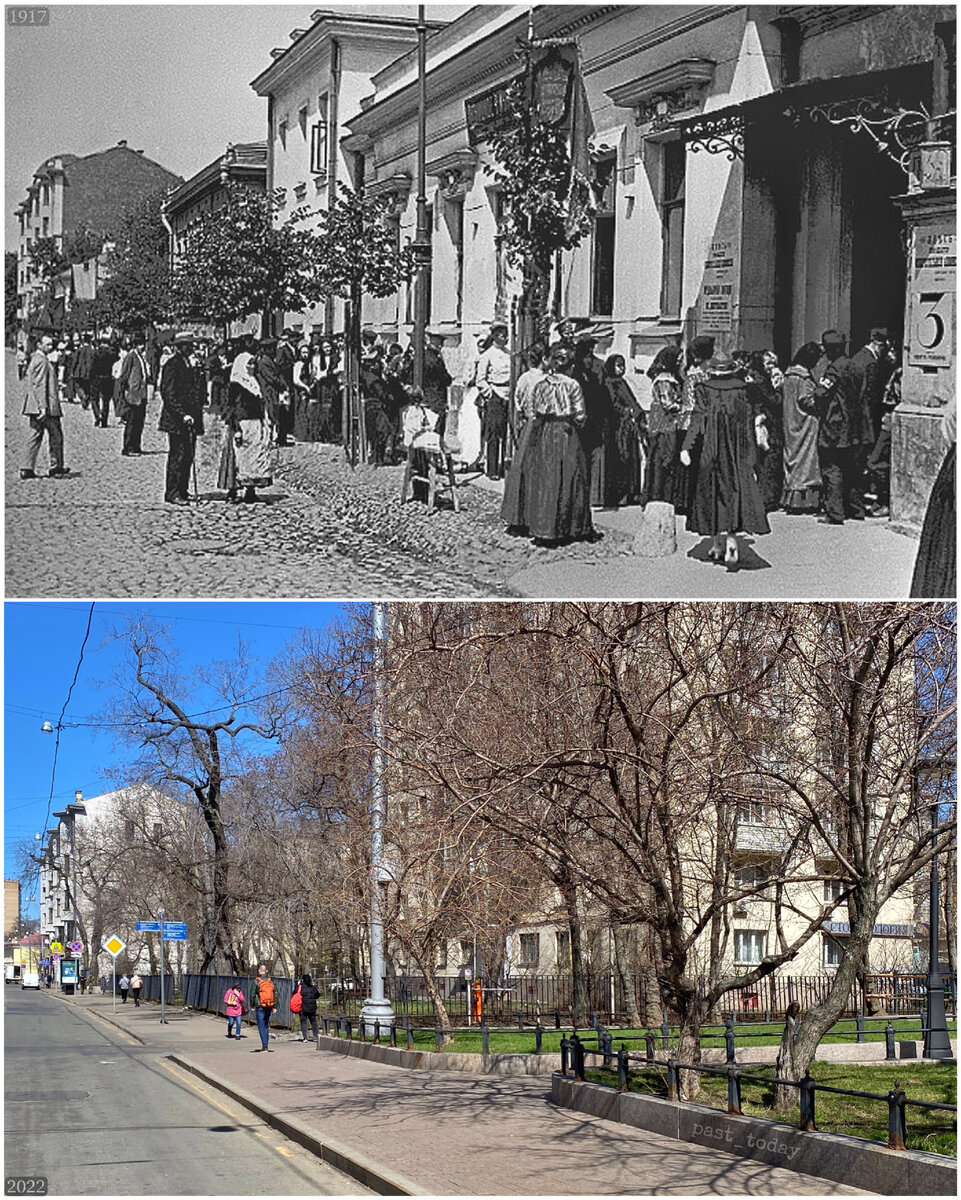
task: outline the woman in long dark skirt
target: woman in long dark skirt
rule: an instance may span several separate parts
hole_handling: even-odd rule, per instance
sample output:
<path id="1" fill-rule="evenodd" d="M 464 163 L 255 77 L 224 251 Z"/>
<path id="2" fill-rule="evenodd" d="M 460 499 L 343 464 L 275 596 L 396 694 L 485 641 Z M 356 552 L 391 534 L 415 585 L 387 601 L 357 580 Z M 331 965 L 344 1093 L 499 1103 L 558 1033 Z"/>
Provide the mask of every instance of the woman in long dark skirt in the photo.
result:
<path id="1" fill-rule="evenodd" d="M 686 430 L 683 407 L 683 379 L 681 373 L 682 349 L 673 345 L 661 349 L 646 373 L 652 382 L 652 402 L 647 418 L 647 459 L 641 500 L 644 505 L 654 501 L 670 503 L 678 513 L 686 513 L 689 489 L 688 468 L 681 463 L 680 454 Z"/>
<path id="2" fill-rule="evenodd" d="M 591 477 L 591 503 L 596 506 L 613 507 L 609 477 L 611 460 L 614 456 L 611 445 L 614 420 L 611 398 L 601 361 L 594 356 L 595 339 L 585 338 L 575 343 L 570 374 L 580 385 L 584 398 L 586 417 L 581 436 L 588 460 Z"/>
<path id="3" fill-rule="evenodd" d="M 525 354 L 527 368 L 518 378 L 514 393 L 514 407 L 515 411 L 514 428 L 515 448 L 513 461 L 519 462 L 526 452 L 533 424 L 533 393 L 535 385 L 545 378 L 543 363 L 547 352 L 543 343 L 534 341 Z M 528 482 L 522 472 L 509 470 L 505 482 L 505 489 L 502 507 L 502 516 L 509 530 L 517 531 L 522 524 L 520 515 L 525 509 L 526 499 L 519 489 Z"/>
<path id="4" fill-rule="evenodd" d="M 534 384 L 531 397 L 532 418 L 529 437 L 523 454 L 515 457 L 510 470 L 521 475 L 511 486 L 511 493 L 520 499 L 519 511 L 507 513 L 505 517 L 540 543 L 593 539 L 594 535 L 590 503 L 590 474 L 580 431 L 586 418 L 583 392 L 578 382 L 565 373 L 571 363 L 571 354 L 566 346 L 559 344 L 553 347 L 548 357 L 544 378 Z"/>
<path id="5" fill-rule="evenodd" d="M 612 426 L 609 446 L 610 456 L 607 486 L 608 497 L 613 505 L 636 505 L 640 503 L 642 487 L 642 447 L 646 444 L 647 426 L 646 416 L 625 377 L 626 365 L 624 357 L 618 353 L 607 357 L 604 368 L 605 381 L 610 396 L 612 408 Z"/>
<path id="6" fill-rule="evenodd" d="M 770 532 L 763 501 L 756 477 L 757 449 L 757 411 L 730 355 L 720 352 L 710 360 L 706 379 L 695 388 L 695 406 L 681 452 L 683 462 L 690 466 L 692 451 L 699 447 L 700 451 L 691 509 L 687 522 L 687 530 L 712 537 L 711 559 L 735 567 L 739 560 L 738 531 L 761 534 Z"/>
<path id="7" fill-rule="evenodd" d="M 912 598 L 954 598 L 957 594 L 956 561 L 957 549 L 956 516 L 956 413 L 953 409 L 945 418 L 944 433 L 950 444 L 930 495 L 922 529 L 910 593 Z"/>
<path id="8" fill-rule="evenodd" d="M 297 351 L 297 357 L 293 367 L 292 379 L 293 385 L 293 437 L 296 443 L 316 441 L 315 430 L 311 428 L 311 408 L 318 406 L 318 401 L 314 394 L 314 380 L 311 361 L 310 345 L 306 342 L 301 344 Z"/>

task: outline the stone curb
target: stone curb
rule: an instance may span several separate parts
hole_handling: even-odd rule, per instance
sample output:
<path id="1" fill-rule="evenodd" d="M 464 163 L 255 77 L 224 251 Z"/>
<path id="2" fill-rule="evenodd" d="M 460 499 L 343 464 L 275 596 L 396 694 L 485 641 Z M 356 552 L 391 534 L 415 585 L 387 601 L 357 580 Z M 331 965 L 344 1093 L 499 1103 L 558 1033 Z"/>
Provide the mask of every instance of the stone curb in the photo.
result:
<path id="1" fill-rule="evenodd" d="M 701 1105 L 680 1103 L 638 1093 L 622 1093 L 604 1085 L 578 1082 L 557 1072 L 552 1078 L 552 1100 L 558 1106 L 727 1153 L 885 1195 L 953 1196 L 957 1194 L 957 1160 L 925 1151 L 895 1151 L 860 1138 L 822 1132 L 802 1132 L 794 1126 L 753 1116 L 734 1116 Z"/>
<path id="2" fill-rule="evenodd" d="M 257 1097 L 179 1055 L 166 1055 L 166 1059 L 198 1077 L 244 1106 L 266 1123 L 320 1159 L 378 1194 L 386 1196 L 426 1196 L 434 1194 L 397 1175 L 392 1174 L 366 1156 L 331 1139 L 322 1137 L 304 1123 L 294 1118 L 281 1116 L 265 1106 Z"/>

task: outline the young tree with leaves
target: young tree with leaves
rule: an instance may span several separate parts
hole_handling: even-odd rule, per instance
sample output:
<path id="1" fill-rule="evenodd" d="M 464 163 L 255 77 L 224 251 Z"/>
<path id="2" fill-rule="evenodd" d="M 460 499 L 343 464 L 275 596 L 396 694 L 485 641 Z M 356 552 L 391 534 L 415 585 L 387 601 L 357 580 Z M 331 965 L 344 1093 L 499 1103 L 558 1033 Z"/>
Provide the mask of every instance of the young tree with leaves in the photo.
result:
<path id="1" fill-rule="evenodd" d="M 123 214 L 118 227 L 111 235 L 104 265 L 104 278 L 98 289 L 97 302 L 98 315 L 118 328 L 132 330 L 169 319 L 171 312 L 171 299 L 168 236 L 160 214 L 167 193 L 161 191 L 143 199 Z"/>

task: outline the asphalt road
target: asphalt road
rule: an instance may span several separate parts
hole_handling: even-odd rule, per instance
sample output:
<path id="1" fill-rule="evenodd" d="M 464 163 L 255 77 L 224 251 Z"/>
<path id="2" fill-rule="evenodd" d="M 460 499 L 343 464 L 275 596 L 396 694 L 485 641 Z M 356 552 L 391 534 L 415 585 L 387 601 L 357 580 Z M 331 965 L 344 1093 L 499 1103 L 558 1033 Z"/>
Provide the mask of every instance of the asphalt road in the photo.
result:
<path id="1" fill-rule="evenodd" d="M 140 1045 L 124 1034 L 42 993 L 6 987 L 4 995 L 5 1178 L 46 1176 L 49 1195 L 131 1196 L 136 1195 L 368 1195 L 373 1194 L 264 1125 L 248 1111 L 164 1060 L 162 1048 Z"/>

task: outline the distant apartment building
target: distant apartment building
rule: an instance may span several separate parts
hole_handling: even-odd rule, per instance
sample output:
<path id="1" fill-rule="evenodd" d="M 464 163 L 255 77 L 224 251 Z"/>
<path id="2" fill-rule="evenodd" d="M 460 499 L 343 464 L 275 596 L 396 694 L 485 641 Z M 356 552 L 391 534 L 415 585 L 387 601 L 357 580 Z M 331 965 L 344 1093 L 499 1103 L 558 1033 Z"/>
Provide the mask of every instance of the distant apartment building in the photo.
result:
<path id="1" fill-rule="evenodd" d="M 66 236 L 82 227 L 108 235 L 115 229 L 123 213 L 160 189 L 175 187 L 182 179 L 121 140 L 116 146 L 84 156 L 65 153 L 52 156 L 38 167 L 29 183 L 26 196 L 16 210 L 19 226 L 17 254 L 18 320 L 24 322 L 43 297 L 45 284 L 30 260 L 29 249 L 36 240 L 55 238 L 62 249 Z M 86 299 L 96 296 L 96 265 L 87 264 L 87 278 L 77 279 L 76 288 Z M 71 281 L 70 294 L 75 290 Z"/>
<path id="2" fill-rule="evenodd" d="M 222 208 L 225 202 L 228 190 L 232 186 L 243 186 L 264 194 L 267 184 L 267 145 L 265 141 L 248 143 L 230 143 L 221 154 L 170 193 L 163 207 L 163 215 L 169 231 L 171 263 L 175 264 L 182 253 L 185 240 L 191 229 L 205 216 Z"/>
<path id="3" fill-rule="evenodd" d="M 20 885 L 18 881 L 4 879 L 4 914 L 3 918 L 4 930 L 4 941 L 6 942 L 17 937 L 20 932 Z"/>

